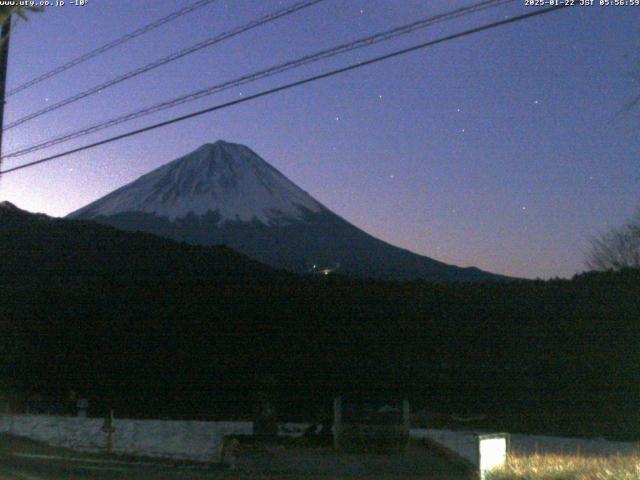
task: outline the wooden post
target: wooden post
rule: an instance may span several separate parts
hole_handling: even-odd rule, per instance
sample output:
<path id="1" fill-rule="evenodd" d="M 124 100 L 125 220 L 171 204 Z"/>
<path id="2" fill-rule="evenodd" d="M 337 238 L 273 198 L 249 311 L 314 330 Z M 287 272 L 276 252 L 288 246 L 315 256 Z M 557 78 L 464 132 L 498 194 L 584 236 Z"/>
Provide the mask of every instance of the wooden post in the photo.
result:
<path id="1" fill-rule="evenodd" d="M 342 397 L 339 396 L 334 399 L 334 432 L 333 437 L 335 450 L 340 450 L 341 443 L 342 425 Z"/>
<path id="2" fill-rule="evenodd" d="M 410 436 L 411 421 L 410 406 L 409 401 L 405 399 L 402 404 L 402 408 L 403 432 L 405 436 L 405 440 L 404 449 L 408 448 L 409 444 Z"/>
<path id="3" fill-rule="evenodd" d="M 108 416 L 105 419 L 104 424 L 101 430 L 107 434 L 107 443 L 106 447 L 108 453 L 112 453 L 113 447 L 113 434 L 115 430 L 113 425 L 114 415 L 114 411 L 115 410 L 111 409 Z"/>

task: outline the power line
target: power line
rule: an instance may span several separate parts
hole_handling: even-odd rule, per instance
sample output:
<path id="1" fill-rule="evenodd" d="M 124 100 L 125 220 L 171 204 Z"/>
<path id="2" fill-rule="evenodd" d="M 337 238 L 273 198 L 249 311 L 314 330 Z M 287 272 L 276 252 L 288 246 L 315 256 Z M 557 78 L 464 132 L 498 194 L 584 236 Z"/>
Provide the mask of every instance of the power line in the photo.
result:
<path id="1" fill-rule="evenodd" d="M 259 18 L 244 25 L 198 43 L 124 74 L 77 94 L 21 118 L 7 125 L 3 131 L 9 130 L 36 118 L 94 94 L 159 67 L 235 36 L 273 21 L 282 17 L 312 6 L 325 0 L 304 0 Z"/>
<path id="2" fill-rule="evenodd" d="M 250 96 L 221 104 L 132 131 L 90 144 L 1 171 L 0 175 L 20 170 L 113 142 L 196 117 L 286 90 L 323 79 L 331 77 L 419 50 L 449 41 L 517 22 L 566 8 L 568 4 L 557 6 L 549 7 L 503 20 L 494 22 L 443 37 L 357 63 L 300 80 L 254 94 Z"/>
<path id="3" fill-rule="evenodd" d="M 104 121 L 82 129 L 35 144 L 19 148 L 1 157 L 0 159 L 15 158 L 63 143 L 123 123 L 214 94 L 252 82 L 266 78 L 280 73 L 357 49 L 369 46 L 398 37 L 441 22 L 450 20 L 508 3 L 516 0 L 484 0 L 479 3 L 434 16 L 429 17 L 379 33 L 365 37 L 289 61 L 228 81 L 218 84 L 142 109 Z"/>
<path id="4" fill-rule="evenodd" d="M 24 83 L 8 91 L 6 96 L 9 97 L 27 89 L 45 80 L 55 76 L 80 64 L 106 52 L 135 38 L 145 34 L 163 25 L 216 1 L 218 0 L 199 0 L 191 5 L 176 11 L 151 23 L 97 48 L 71 60 L 70 61 Z"/>

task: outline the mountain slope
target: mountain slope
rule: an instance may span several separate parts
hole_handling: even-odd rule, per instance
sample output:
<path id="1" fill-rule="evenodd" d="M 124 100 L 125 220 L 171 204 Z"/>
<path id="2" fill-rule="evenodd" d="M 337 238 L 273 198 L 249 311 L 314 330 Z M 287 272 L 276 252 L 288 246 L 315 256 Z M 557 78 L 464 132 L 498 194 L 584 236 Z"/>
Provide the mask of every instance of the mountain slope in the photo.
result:
<path id="1" fill-rule="evenodd" d="M 336 271 L 353 276 L 400 280 L 423 279 L 435 281 L 464 281 L 499 280 L 505 278 L 474 268 L 462 268 L 446 264 L 391 245 L 369 235 L 327 209 L 245 146 L 218 141 L 214 144 L 204 145 L 195 151 L 149 173 L 71 214 L 69 218 L 93 220 L 127 230 L 143 231 L 194 244 L 208 245 L 223 244 L 269 265 L 297 272 L 323 272 Z"/>
<path id="2" fill-rule="evenodd" d="M 127 232 L 93 222 L 61 220 L 24 212 L 0 202 L 0 382 L 3 394 L 20 401 L 37 394 L 67 402 L 70 389 L 91 399 L 90 416 L 102 417 L 112 408 L 122 417 L 213 419 L 252 418 L 252 400 L 266 377 L 277 380 L 273 392 L 283 419 L 305 412 L 305 421 L 318 422 L 318 406 L 330 407 L 336 394 L 362 393 L 406 395 L 418 411 L 485 412 L 488 420 L 474 429 L 588 436 L 614 435 L 635 440 L 640 436 L 638 414 L 640 342 L 640 271 L 593 273 L 567 280 L 525 282 L 445 284 L 360 281 L 338 276 L 298 276 L 265 267 L 223 247 L 192 246 L 142 233 Z"/>
<path id="3" fill-rule="evenodd" d="M 70 221 L 24 211 L 7 202 L 0 202 L 0 277 L 9 280 L 22 275 L 27 282 L 36 281 L 45 284 L 50 281 L 81 281 L 88 278 L 104 281 L 145 278 L 156 279 L 160 284 L 164 279 L 182 275 L 192 278 L 203 278 L 213 282 L 249 283 L 253 280 L 294 277 L 286 272 L 276 271 L 224 246 L 189 246 L 150 234 L 126 232 L 112 227 L 91 222 Z"/>

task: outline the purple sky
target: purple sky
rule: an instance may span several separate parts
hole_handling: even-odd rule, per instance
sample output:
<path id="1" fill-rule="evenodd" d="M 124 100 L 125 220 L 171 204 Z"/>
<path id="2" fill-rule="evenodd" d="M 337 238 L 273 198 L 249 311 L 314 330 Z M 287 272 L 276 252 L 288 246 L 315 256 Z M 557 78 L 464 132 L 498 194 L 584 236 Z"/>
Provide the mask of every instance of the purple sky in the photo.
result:
<path id="1" fill-rule="evenodd" d="M 165 163 L 218 138 L 247 145 L 330 209 L 368 232 L 391 243 L 449 263 L 523 277 L 571 276 L 582 269 L 589 238 L 626 221 L 640 202 L 640 110 L 626 113 L 625 106 L 640 90 L 631 77 L 640 74 L 640 7 L 592 7 L 572 8 L 461 39 L 349 73 L 5 176 L 0 183 L 0 200 L 9 200 L 24 209 L 62 216 Z M 299 56 L 474 2 L 439 0 L 327 0 L 322 3 L 165 66 L 5 132 L 5 152 Z M 12 36 L 8 80 L 8 89 L 192 2 L 186 0 L 90 1 L 83 7 L 53 7 L 16 27 Z M 5 124 L 108 79 L 293 2 L 269 0 L 221 0 L 8 99 Z M 371 47 L 204 99 L 47 150 L 4 162 L 9 167 L 313 74 L 490 21 L 529 11 L 522 0 L 492 11 L 443 24 L 382 45 Z"/>

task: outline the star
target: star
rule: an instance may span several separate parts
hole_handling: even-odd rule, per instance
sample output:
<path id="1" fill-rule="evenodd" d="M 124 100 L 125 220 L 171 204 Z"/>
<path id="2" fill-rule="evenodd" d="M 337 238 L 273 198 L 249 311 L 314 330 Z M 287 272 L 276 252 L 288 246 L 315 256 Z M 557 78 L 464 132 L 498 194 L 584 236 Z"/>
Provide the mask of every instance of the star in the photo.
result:
<path id="1" fill-rule="evenodd" d="M 532 102 L 536 105 L 539 104 L 539 100 L 534 100 L 534 102 Z"/>
<path id="2" fill-rule="evenodd" d="M 338 117 L 337 115 L 335 118 L 335 121 L 339 121 L 340 119 L 339 115 Z"/>

